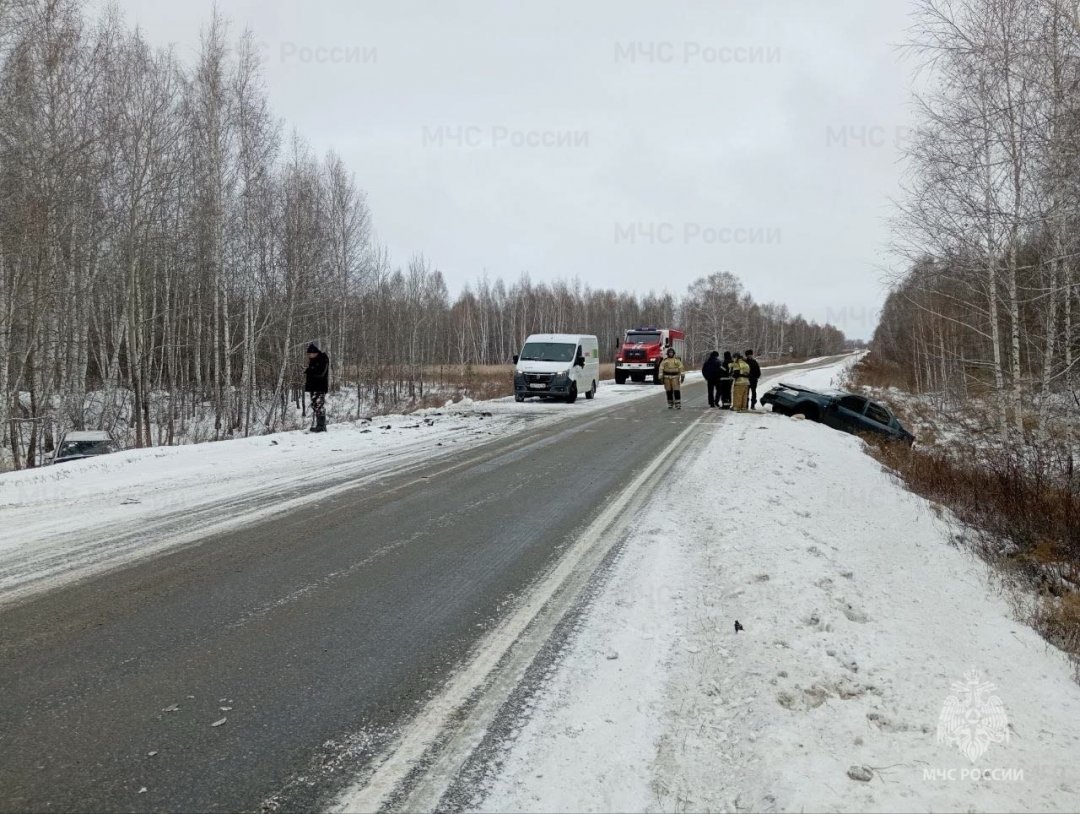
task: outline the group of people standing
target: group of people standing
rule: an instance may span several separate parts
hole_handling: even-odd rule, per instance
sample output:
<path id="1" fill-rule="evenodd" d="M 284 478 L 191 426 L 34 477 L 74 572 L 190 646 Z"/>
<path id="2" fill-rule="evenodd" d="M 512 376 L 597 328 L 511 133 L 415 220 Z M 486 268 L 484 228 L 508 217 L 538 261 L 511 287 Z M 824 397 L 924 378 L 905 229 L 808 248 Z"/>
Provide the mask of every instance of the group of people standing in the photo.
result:
<path id="1" fill-rule="evenodd" d="M 757 403 L 757 385 L 761 375 L 761 369 L 751 349 L 743 353 L 724 352 L 722 359 L 718 351 L 712 351 L 702 367 L 702 373 L 707 383 L 709 407 L 743 411 L 756 408 Z M 325 398 L 328 390 L 330 363 L 328 355 L 312 342 L 307 348 L 308 365 L 305 371 L 305 391 L 310 394 L 313 419 L 312 432 L 326 432 Z M 660 372 L 665 388 L 669 409 L 681 409 L 681 385 L 685 379 L 685 367 L 674 348 L 668 348 L 665 359 L 660 363 Z"/>
<path id="2" fill-rule="evenodd" d="M 761 374 L 760 366 L 751 349 L 741 353 L 724 352 L 722 359 L 718 351 L 712 351 L 702 367 L 702 373 L 707 385 L 709 407 L 742 411 L 757 409 L 757 387 Z M 665 389 L 669 409 L 681 409 L 681 385 L 685 378 L 685 367 L 673 348 L 669 348 L 659 370 Z"/>
<path id="3" fill-rule="evenodd" d="M 742 354 L 725 351 L 721 359 L 719 351 L 712 351 L 702 367 L 702 373 L 707 383 L 709 407 L 742 411 L 757 409 L 757 385 L 761 375 L 761 369 L 751 349 Z"/>

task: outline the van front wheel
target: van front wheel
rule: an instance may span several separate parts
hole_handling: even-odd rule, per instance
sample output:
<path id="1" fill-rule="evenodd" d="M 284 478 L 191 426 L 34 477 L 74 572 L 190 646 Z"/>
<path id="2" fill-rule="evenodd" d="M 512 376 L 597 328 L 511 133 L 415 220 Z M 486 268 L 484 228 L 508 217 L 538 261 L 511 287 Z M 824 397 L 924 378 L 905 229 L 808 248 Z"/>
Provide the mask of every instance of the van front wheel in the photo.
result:
<path id="1" fill-rule="evenodd" d="M 572 403 L 576 402 L 578 396 L 578 392 L 576 383 L 571 383 L 570 389 L 566 398 L 567 403 Z"/>
<path id="2" fill-rule="evenodd" d="M 586 394 L 586 399 L 590 400 L 594 398 L 596 394 L 597 388 L 597 382 L 593 380 L 591 388 Z"/>

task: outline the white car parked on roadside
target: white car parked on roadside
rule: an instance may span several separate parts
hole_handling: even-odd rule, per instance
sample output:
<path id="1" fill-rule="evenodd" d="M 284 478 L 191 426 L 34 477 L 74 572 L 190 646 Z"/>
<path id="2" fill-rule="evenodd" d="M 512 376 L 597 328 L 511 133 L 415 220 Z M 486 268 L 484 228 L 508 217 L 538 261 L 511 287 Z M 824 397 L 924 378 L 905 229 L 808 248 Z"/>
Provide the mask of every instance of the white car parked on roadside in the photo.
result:
<path id="1" fill-rule="evenodd" d="M 116 452 L 119 448 L 108 432 L 104 431 L 71 431 L 64 435 L 52 459 L 53 464 L 61 463 Z"/>

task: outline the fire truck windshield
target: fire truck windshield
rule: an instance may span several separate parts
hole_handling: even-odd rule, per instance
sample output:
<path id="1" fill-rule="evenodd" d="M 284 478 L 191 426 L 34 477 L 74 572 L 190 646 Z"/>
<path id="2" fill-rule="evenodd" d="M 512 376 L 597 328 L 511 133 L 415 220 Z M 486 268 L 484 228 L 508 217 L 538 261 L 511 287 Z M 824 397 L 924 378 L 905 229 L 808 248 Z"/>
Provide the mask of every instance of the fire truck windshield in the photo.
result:
<path id="1" fill-rule="evenodd" d="M 627 344 L 659 344 L 661 340 L 660 333 L 627 332 L 625 342 Z"/>

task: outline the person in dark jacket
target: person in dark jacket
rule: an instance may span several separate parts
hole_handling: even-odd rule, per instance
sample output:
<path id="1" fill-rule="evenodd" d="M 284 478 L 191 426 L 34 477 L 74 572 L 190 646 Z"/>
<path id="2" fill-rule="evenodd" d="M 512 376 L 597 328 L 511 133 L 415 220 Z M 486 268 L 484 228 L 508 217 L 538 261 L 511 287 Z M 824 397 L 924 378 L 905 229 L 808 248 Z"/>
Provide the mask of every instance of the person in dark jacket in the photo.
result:
<path id="1" fill-rule="evenodd" d="M 719 382 L 719 391 L 720 402 L 719 406 L 723 409 L 731 409 L 732 396 L 733 376 L 731 368 L 733 361 L 732 355 L 730 351 L 725 351 L 721 365 L 721 374 Z"/>
<path id="2" fill-rule="evenodd" d="M 761 369 L 759 364 L 754 357 L 754 351 L 750 349 L 745 352 L 745 360 L 750 369 L 749 377 L 750 397 L 750 410 L 756 409 L 757 399 L 757 385 L 761 375 Z"/>
<path id="3" fill-rule="evenodd" d="M 328 389 L 330 362 L 328 355 L 320 350 L 314 342 L 307 346 L 308 365 L 305 371 L 305 392 L 311 393 L 311 407 L 315 422 L 310 432 L 326 432 L 325 399 Z"/>
<path id="4" fill-rule="evenodd" d="M 708 404 L 710 408 L 716 407 L 720 407 L 719 393 L 720 375 L 721 377 L 722 367 L 719 356 L 719 351 L 712 351 L 702 367 L 702 374 L 707 384 Z"/>

